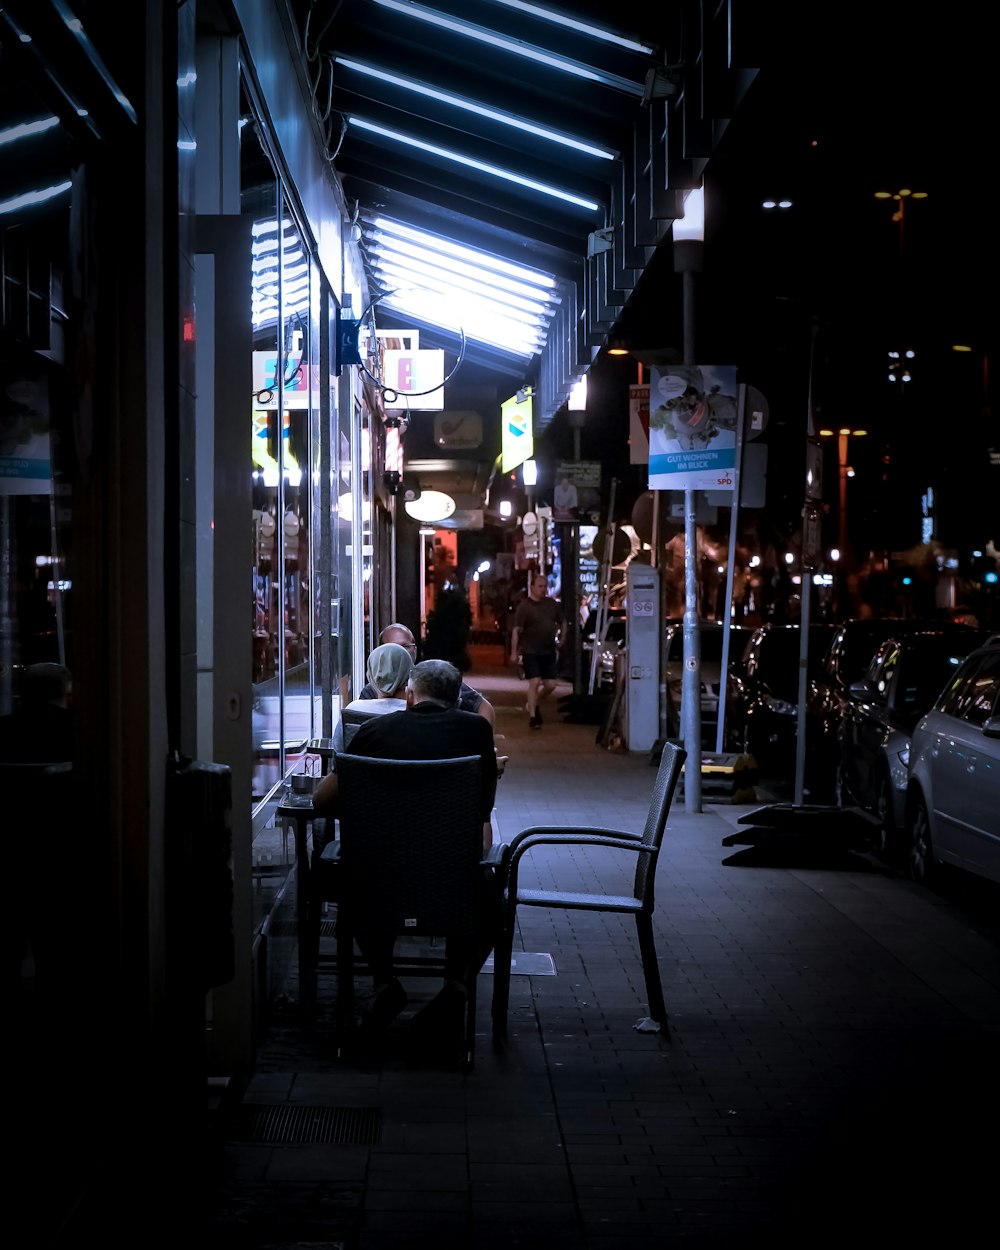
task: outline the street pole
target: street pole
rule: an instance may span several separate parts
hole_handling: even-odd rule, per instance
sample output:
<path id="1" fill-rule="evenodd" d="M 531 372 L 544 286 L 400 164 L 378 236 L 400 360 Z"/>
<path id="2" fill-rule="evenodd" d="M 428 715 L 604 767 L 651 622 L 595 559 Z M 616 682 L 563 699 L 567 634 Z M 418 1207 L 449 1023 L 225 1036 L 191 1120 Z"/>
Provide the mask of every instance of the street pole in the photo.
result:
<path id="1" fill-rule="evenodd" d="M 698 601 L 697 503 L 695 490 L 686 487 L 684 494 L 685 611 L 683 617 L 683 666 L 681 696 L 681 728 L 686 758 L 684 769 L 684 789 L 685 811 L 699 814 L 702 810 L 701 768 L 700 647 Z M 690 366 L 696 365 L 695 344 L 694 274 L 701 268 L 702 241 L 694 238 L 677 239 L 677 223 L 675 223 L 674 268 L 683 274 L 683 364 Z"/>
<path id="2" fill-rule="evenodd" d="M 847 486 L 848 474 L 848 431 L 842 428 L 838 434 L 838 541 L 840 556 L 837 568 L 837 582 L 836 609 L 841 619 L 847 615 L 848 596 L 846 583 L 848 566 Z"/>

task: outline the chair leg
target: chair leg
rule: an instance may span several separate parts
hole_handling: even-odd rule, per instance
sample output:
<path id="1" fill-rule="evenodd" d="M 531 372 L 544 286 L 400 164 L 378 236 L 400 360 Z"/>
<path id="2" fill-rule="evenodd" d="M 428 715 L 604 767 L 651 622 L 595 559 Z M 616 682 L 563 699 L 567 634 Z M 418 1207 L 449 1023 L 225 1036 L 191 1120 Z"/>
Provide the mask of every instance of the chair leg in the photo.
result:
<path id="1" fill-rule="evenodd" d="M 655 948 L 651 916 L 636 914 L 636 922 L 650 1017 L 659 1024 L 664 1035 L 669 1035 L 668 1019 L 664 1001 Z"/>
<path id="2" fill-rule="evenodd" d="M 514 916 L 500 927 L 494 947 L 494 981 L 491 1014 L 493 1041 L 494 1047 L 500 1047 L 507 1040 L 507 1020 L 509 1000 L 510 973 L 513 941 Z"/>
<path id="3" fill-rule="evenodd" d="M 310 898 L 306 911 L 305 939 L 307 948 L 305 960 L 300 959 L 300 998 L 303 1006 L 308 1012 L 316 1007 L 320 935 L 323 903 L 318 900 Z"/>
<path id="4" fill-rule="evenodd" d="M 467 998 L 465 1020 L 465 1032 L 463 1066 L 465 1072 L 472 1072 L 474 1068 L 475 1049 L 478 972 L 474 970 L 467 979 Z"/>
<path id="5" fill-rule="evenodd" d="M 338 1058 L 342 1054 L 353 1027 L 354 972 L 353 935 L 351 928 L 342 913 L 342 909 L 338 905 L 337 944 L 337 968 L 336 1041 Z"/>

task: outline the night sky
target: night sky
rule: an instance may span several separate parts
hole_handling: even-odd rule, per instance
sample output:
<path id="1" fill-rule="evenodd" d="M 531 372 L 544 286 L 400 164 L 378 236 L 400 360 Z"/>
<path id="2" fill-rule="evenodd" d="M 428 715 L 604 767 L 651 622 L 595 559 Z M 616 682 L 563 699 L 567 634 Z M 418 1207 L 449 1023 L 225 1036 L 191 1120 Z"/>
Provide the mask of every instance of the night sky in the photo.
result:
<path id="1" fill-rule="evenodd" d="M 735 364 L 740 380 L 760 390 L 769 404 L 767 506 L 757 519 L 764 532 L 795 542 L 804 495 L 805 453 L 810 386 L 816 425 L 866 427 L 869 437 L 851 440 L 850 543 L 858 550 L 903 551 L 921 539 L 921 497 L 929 486 L 936 492 L 936 540 L 960 553 L 991 538 L 1000 545 L 1000 467 L 990 464 L 989 447 L 1000 449 L 1000 435 L 983 379 L 995 348 L 996 232 L 990 207 L 997 149 L 987 127 L 990 75 L 975 72 L 968 59 L 975 32 L 910 32 L 879 48 L 875 29 L 865 57 L 835 46 L 759 75 L 720 141 L 706 175 L 706 237 L 703 270 L 696 278 L 695 353 L 699 363 Z M 613 361 L 602 353 L 592 369 L 581 457 L 601 459 L 623 505 L 646 490 L 645 473 L 628 463 L 627 387 L 639 375 L 636 360 Z M 620 325 L 635 349 L 682 348 L 682 288 L 667 245 L 645 271 Z M 837 524 L 836 439 L 825 453 L 824 541 L 835 542 Z M 570 454 L 574 440 L 563 416 L 553 422 L 536 451 L 556 457 Z M 888 352 L 914 350 L 909 384 L 888 382 Z M 875 191 L 924 190 L 928 198 L 907 200 L 902 223 L 892 220 L 899 202 L 877 200 Z M 760 208 L 767 195 L 793 200 L 788 210 Z M 974 348 L 967 356 L 951 352 L 958 341 Z"/>

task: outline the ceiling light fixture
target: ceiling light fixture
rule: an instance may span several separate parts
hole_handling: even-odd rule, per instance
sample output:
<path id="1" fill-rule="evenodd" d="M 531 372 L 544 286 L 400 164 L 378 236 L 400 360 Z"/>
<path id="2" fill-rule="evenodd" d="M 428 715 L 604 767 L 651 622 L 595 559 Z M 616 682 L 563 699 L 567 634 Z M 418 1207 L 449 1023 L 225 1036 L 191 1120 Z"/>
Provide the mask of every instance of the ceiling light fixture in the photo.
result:
<path id="1" fill-rule="evenodd" d="M 539 5 L 520 0 L 493 0 L 493 2 L 527 13 L 542 20 L 573 30 L 612 45 L 651 56 L 657 49 L 607 30 L 564 15 Z"/>
<path id="2" fill-rule="evenodd" d="M 432 490 L 424 490 L 417 499 L 405 502 L 404 507 L 408 515 L 419 522 L 430 523 L 445 520 L 452 516 L 456 510 L 457 505 L 453 497 L 443 492 Z"/>
<path id="3" fill-rule="evenodd" d="M 642 93 L 642 105 L 647 106 L 655 99 L 671 98 L 679 94 L 683 83 L 682 75 L 683 65 L 654 66 L 647 72 Z"/>
<path id="4" fill-rule="evenodd" d="M 374 0 L 378 4 L 402 14 L 535 62 L 588 81 L 595 82 L 638 98 L 643 95 L 643 85 L 593 66 L 551 53 L 546 49 L 503 35 L 500 31 L 466 22 L 404 0 Z"/>
<path id="5" fill-rule="evenodd" d="M 615 160 L 618 154 L 611 150 L 537 124 L 513 114 L 490 108 L 475 100 L 445 92 L 426 84 L 344 56 L 335 56 L 336 64 L 361 74 L 398 87 L 413 93 L 480 116 L 547 141 L 605 160 Z"/>
<path id="6" fill-rule="evenodd" d="M 508 169 L 483 162 L 464 154 L 419 140 L 414 136 L 382 126 L 352 114 L 347 119 L 349 125 L 392 141 L 424 152 L 539 193 L 594 212 L 602 206 L 595 201 L 586 199 L 573 193 L 527 177 Z"/>
<path id="7" fill-rule="evenodd" d="M 630 347 L 627 339 L 619 338 L 608 339 L 607 352 L 608 355 L 617 357 L 628 356 L 630 351 Z"/>

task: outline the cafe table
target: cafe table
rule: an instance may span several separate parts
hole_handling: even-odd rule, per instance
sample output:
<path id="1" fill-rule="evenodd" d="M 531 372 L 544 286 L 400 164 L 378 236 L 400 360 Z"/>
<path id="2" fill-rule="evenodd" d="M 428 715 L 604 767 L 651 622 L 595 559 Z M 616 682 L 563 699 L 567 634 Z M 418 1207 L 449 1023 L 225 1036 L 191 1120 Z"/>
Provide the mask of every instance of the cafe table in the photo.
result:
<path id="1" fill-rule="evenodd" d="M 313 789 L 316 779 L 308 774 L 295 774 L 289 787 L 277 805 L 276 814 L 283 822 L 292 824 L 295 848 L 296 870 L 296 929 L 298 945 L 300 1000 L 303 1006 L 312 1007 L 314 997 L 314 980 L 308 961 L 308 937 L 311 870 L 309 848 L 310 827 L 317 817 L 313 799 Z M 297 789 L 301 784 L 307 788 Z"/>

